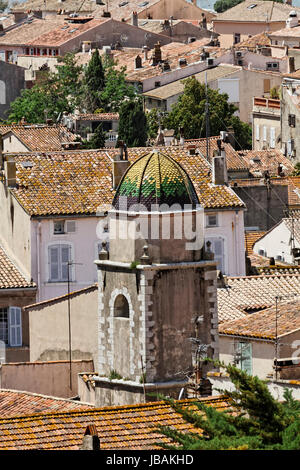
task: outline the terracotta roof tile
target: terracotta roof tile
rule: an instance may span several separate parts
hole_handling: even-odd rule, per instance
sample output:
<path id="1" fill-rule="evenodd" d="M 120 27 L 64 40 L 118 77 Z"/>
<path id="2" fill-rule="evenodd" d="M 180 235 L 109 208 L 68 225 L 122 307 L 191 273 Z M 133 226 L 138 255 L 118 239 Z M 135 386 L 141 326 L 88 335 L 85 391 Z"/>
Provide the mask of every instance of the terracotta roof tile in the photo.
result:
<path id="1" fill-rule="evenodd" d="M 253 246 L 256 241 L 263 236 L 266 232 L 260 231 L 246 231 L 245 234 L 245 244 L 246 254 L 248 255 L 252 255 L 253 253 Z"/>
<path id="2" fill-rule="evenodd" d="M 170 442 L 169 439 L 157 433 L 156 429 L 158 425 L 169 425 L 180 431 L 198 432 L 167 404 L 163 402 L 156 402 L 143 404 L 99 408 L 83 411 L 69 411 L 58 413 L 38 414 L 25 417 L 16 417 L 0 419 L 0 450 L 24 450 L 45 449 L 78 450 L 81 446 L 86 427 L 90 425 L 95 425 L 100 439 L 101 450 L 148 450 L 159 449 L 156 442 Z M 221 397 L 208 397 L 200 400 L 209 406 L 213 406 L 220 410 L 229 409 L 229 404 Z M 193 400 L 183 400 L 178 403 L 184 407 L 192 407 Z"/>
<path id="3" fill-rule="evenodd" d="M 7 289 L 28 288 L 32 288 L 37 286 L 32 282 L 27 280 L 24 276 L 13 263 L 8 256 L 0 245 L 0 289 Z"/>
<path id="4" fill-rule="evenodd" d="M 30 43 L 34 40 L 41 35 L 57 29 L 59 23 L 63 23 L 64 19 L 58 15 L 55 19 L 40 19 L 34 18 L 29 22 L 23 22 L 19 24 L 16 24 L 16 26 L 10 30 L 3 32 L 0 37 L 0 45 L 24 45 Z"/>
<path id="5" fill-rule="evenodd" d="M 234 48 L 239 49 L 245 48 L 248 49 L 256 49 L 258 45 L 259 46 L 269 46 L 271 45 L 271 41 L 267 34 L 264 32 L 252 36 L 245 40 L 233 46 Z"/>
<path id="6" fill-rule="evenodd" d="M 227 166 L 228 170 L 246 170 L 249 166 L 247 162 L 239 152 L 234 149 L 230 143 L 222 142 L 222 146 L 224 149 L 226 154 L 226 158 Z M 194 145 L 199 149 L 203 156 L 207 155 L 206 154 L 206 138 L 196 139 L 186 140 L 186 145 Z M 217 140 L 221 138 L 218 136 L 214 136 L 209 138 L 209 146 L 210 158 L 212 158 L 214 154 L 214 151 L 218 150 Z"/>
<path id="7" fill-rule="evenodd" d="M 90 114 L 86 113 L 84 114 L 80 114 L 74 115 L 75 118 L 82 121 L 88 120 L 86 121 L 104 121 L 119 120 L 119 114 L 117 113 L 106 113 Z"/>
<path id="8" fill-rule="evenodd" d="M 17 187 L 11 190 L 14 195 L 27 212 L 32 215 L 69 214 L 95 214 L 100 204 L 111 204 L 114 194 L 112 187 L 112 162 L 113 156 L 120 152 L 117 148 L 112 150 L 56 152 L 40 154 L 30 152 L 15 155 L 17 167 Z M 200 155 L 190 156 L 184 147 L 164 147 L 160 150 L 172 157 L 181 164 L 188 173 L 195 187 L 200 203 L 206 208 L 223 208 L 244 207 L 244 204 L 231 188 L 222 185 L 214 186 L 209 175 L 211 168 L 209 163 Z M 154 149 L 142 148 L 128 149 L 129 160 L 134 160 Z M 31 162 L 32 166 L 23 167 L 22 162 Z"/>
<path id="9" fill-rule="evenodd" d="M 233 335 L 270 339 L 276 339 L 276 312 L 277 314 L 277 336 L 283 336 L 293 331 L 300 329 L 300 300 L 293 301 L 287 302 L 278 301 L 277 313 L 276 310 L 276 305 L 269 308 L 234 321 L 222 323 L 222 324 L 219 328 L 219 333 Z"/>
<path id="10" fill-rule="evenodd" d="M 283 172 L 285 176 L 289 176 L 294 171 L 294 167 L 290 160 L 284 156 L 280 150 L 276 149 L 272 149 L 268 150 L 248 150 L 238 151 L 239 155 L 246 161 L 247 166 L 254 177 L 263 177 L 266 170 L 268 170 L 270 175 L 274 177 L 278 175 L 278 165 L 281 164 Z"/>
<path id="11" fill-rule="evenodd" d="M 76 140 L 76 135 L 68 131 L 66 127 L 62 126 L 32 125 L 17 125 L 13 126 L 0 126 L 0 133 L 4 136 L 6 133 L 11 132 L 27 147 L 29 151 L 58 151 L 63 149 L 62 143 L 73 142 Z"/>
<path id="12" fill-rule="evenodd" d="M 266 14 L 268 18 L 268 22 L 279 21 L 284 22 L 288 18 L 290 11 L 295 10 L 299 15 L 300 8 L 286 4 L 283 4 L 268 0 L 246 0 L 241 3 L 233 7 L 222 13 L 220 13 L 214 21 L 232 21 L 259 22 L 266 21 Z M 255 6 L 251 8 L 252 5 L 256 5 Z"/>
<path id="13" fill-rule="evenodd" d="M 59 411 L 77 410 L 81 410 L 93 408 L 93 405 L 86 404 L 66 399 L 41 395 L 33 393 L 14 390 L 10 390 L 0 389 L 0 414 L 1 418 L 21 416 L 24 415 L 31 415 L 35 413 L 43 413 Z"/>
<path id="14" fill-rule="evenodd" d="M 275 304 L 275 297 L 281 295 L 285 296 L 289 295 L 293 296 L 295 294 L 300 296 L 300 275 L 287 275 L 254 276 L 242 277 L 231 277 L 227 278 L 228 288 L 218 288 L 218 309 L 219 323 L 223 323 L 234 319 L 246 317 L 247 313 L 271 307 Z"/>

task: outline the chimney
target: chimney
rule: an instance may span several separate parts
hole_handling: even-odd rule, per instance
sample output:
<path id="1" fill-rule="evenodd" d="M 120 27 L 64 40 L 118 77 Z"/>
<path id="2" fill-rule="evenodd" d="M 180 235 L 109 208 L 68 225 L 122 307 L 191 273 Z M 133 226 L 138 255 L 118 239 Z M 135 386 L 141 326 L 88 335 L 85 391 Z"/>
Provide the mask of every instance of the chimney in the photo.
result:
<path id="1" fill-rule="evenodd" d="M 227 166 L 226 163 L 226 155 L 224 150 L 221 150 L 221 155 L 217 156 L 218 157 L 213 157 L 212 164 L 212 180 L 213 184 L 217 185 L 221 185 L 228 184 Z"/>
<path id="2" fill-rule="evenodd" d="M 137 55 L 134 61 L 135 67 L 135 69 L 141 69 L 142 67 L 142 60 L 140 56 L 138 55 Z"/>
<path id="3" fill-rule="evenodd" d="M 185 142 L 184 135 L 184 129 L 182 128 L 180 128 L 180 145 L 181 145 L 183 146 Z"/>
<path id="4" fill-rule="evenodd" d="M 122 141 L 119 142 L 120 150 L 120 154 L 118 154 L 114 157 L 113 166 L 113 189 L 117 189 L 118 186 L 124 174 L 129 167 L 130 166 L 130 162 L 128 160 L 128 153 L 126 144 Z"/>
<path id="5" fill-rule="evenodd" d="M 131 24 L 134 26 L 138 26 L 138 15 L 136 11 L 133 11 L 131 17 Z"/>
<path id="6" fill-rule="evenodd" d="M 98 436 L 97 430 L 95 425 L 88 425 L 85 432 L 80 450 L 100 450 L 100 440 Z"/>
<path id="7" fill-rule="evenodd" d="M 148 52 L 149 48 L 145 45 L 143 48 L 144 56 L 144 60 L 147 61 L 148 59 Z"/>
<path id="8" fill-rule="evenodd" d="M 234 128 L 230 126 L 231 127 L 228 127 L 227 137 L 228 141 L 230 144 L 234 149 L 236 148 L 236 144 Z"/>
<path id="9" fill-rule="evenodd" d="M 161 46 L 159 40 L 158 42 L 154 47 L 154 51 L 152 59 L 153 59 L 152 65 L 156 66 L 157 65 L 162 61 L 162 59 Z"/>
<path id="10" fill-rule="evenodd" d="M 188 145 L 188 152 L 190 156 L 191 156 L 196 154 L 196 146 L 191 144 L 192 145 Z"/>
<path id="11" fill-rule="evenodd" d="M 9 187 L 16 187 L 16 161 L 11 158 L 7 159 L 9 160 L 4 161 L 4 172 L 6 185 Z"/>

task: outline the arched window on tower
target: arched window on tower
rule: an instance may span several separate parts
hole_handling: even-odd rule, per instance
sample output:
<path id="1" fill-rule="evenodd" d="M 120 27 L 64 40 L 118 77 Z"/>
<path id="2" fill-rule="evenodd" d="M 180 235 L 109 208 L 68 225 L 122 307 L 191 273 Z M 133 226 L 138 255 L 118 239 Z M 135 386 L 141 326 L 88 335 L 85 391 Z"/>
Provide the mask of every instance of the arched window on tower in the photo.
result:
<path id="1" fill-rule="evenodd" d="M 125 296 L 121 294 L 116 297 L 114 305 L 114 317 L 123 318 L 129 318 L 129 305 L 127 300 Z"/>

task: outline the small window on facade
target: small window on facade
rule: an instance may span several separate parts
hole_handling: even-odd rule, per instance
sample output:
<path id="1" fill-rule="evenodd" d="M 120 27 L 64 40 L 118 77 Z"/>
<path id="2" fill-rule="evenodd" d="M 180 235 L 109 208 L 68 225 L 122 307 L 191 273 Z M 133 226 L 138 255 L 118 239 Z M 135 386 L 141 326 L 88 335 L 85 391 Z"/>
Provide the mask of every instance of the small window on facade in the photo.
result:
<path id="1" fill-rule="evenodd" d="M 67 221 L 66 224 L 66 232 L 69 233 L 75 233 L 76 229 L 76 225 L 75 221 Z"/>
<path id="2" fill-rule="evenodd" d="M 155 87 L 160 87 L 161 86 L 161 82 L 160 81 L 156 81 L 155 83 Z"/>
<path id="3" fill-rule="evenodd" d="M 65 232 L 65 221 L 63 220 L 59 220 L 61 221 L 54 221 L 54 234 L 64 234 Z"/>
<path id="4" fill-rule="evenodd" d="M 17 307 L 10 307 L 6 308 L 0 308 L 0 341 L 2 341 L 7 345 L 13 347 L 22 346 L 22 321 L 21 308 Z"/>
<path id="5" fill-rule="evenodd" d="M 218 219 L 217 214 L 209 214 L 211 215 L 207 215 L 207 226 L 210 227 L 214 227 L 218 225 Z"/>
<path id="6" fill-rule="evenodd" d="M 214 254 L 214 260 L 217 261 L 217 270 L 219 270 L 224 274 L 226 274 L 225 270 L 224 253 L 224 240 L 220 237 L 211 237 L 208 239 L 211 243 L 211 250 Z"/>
<path id="7" fill-rule="evenodd" d="M 127 300 L 125 296 L 120 294 L 116 297 L 114 307 L 114 317 L 125 318 L 129 318 L 129 305 Z"/>
<path id="8" fill-rule="evenodd" d="M 240 42 L 240 35 L 241 37 L 240 33 L 234 33 L 234 44 L 236 44 Z"/>
<path id="9" fill-rule="evenodd" d="M 260 127 L 257 123 L 256 128 L 256 140 L 259 141 L 260 139 Z"/>
<path id="10" fill-rule="evenodd" d="M 288 117 L 288 123 L 290 127 L 295 127 L 295 115 L 293 114 L 289 114 Z"/>

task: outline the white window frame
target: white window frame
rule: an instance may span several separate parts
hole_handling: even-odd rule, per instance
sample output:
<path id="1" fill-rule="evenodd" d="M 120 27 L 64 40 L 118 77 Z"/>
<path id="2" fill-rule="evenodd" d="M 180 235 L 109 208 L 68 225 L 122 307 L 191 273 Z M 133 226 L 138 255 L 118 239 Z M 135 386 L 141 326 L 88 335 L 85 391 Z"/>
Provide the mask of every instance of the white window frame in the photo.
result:
<path id="1" fill-rule="evenodd" d="M 267 127 L 265 126 L 263 126 L 263 141 L 266 142 L 267 140 Z"/>
<path id="2" fill-rule="evenodd" d="M 68 241 L 61 241 L 59 242 L 54 242 L 47 245 L 47 263 L 48 269 L 47 278 L 47 282 L 52 283 L 64 283 L 68 282 L 67 277 L 63 278 L 62 274 L 62 270 L 63 264 L 67 264 L 62 262 L 62 249 L 67 246 L 69 250 L 69 260 L 74 261 L 74 249 L 73 244 Z M 52 248 L 58 248 L 59 251 L 58 256 L 58 278 L 51 277 L 51 264 L 50 253 Z M 70 268 L 70 277 L 69 282 L 75 282 L 75 267 L 73 264 Z"/>
<path id="3" fill-rule="evenodd" d="M 219 225 L 218 214 L 216 213 L 212 213 L 210 214 L 206 214 L 206 227 L 210 228 L 211 227 L 218 227 Z M 209 219 L 210 217 L 214 217 L 216 218 L 216 222 L 215 224 L 211 224 L 209 223 Z"/>

